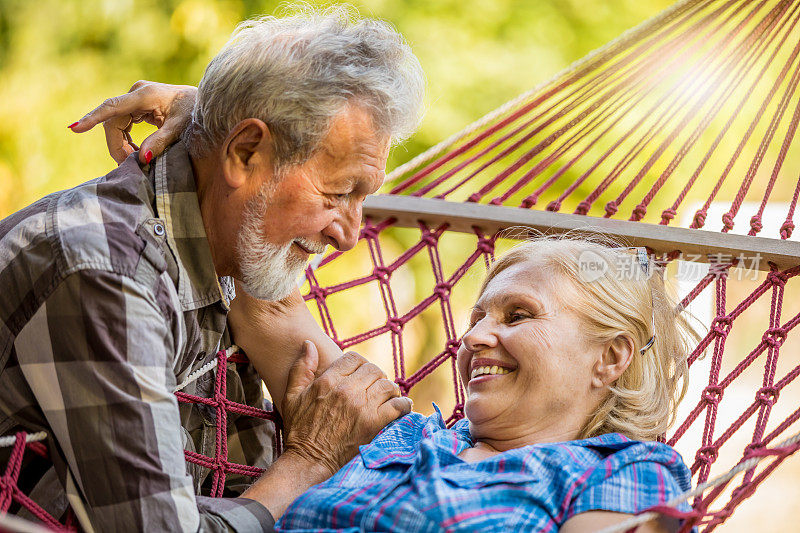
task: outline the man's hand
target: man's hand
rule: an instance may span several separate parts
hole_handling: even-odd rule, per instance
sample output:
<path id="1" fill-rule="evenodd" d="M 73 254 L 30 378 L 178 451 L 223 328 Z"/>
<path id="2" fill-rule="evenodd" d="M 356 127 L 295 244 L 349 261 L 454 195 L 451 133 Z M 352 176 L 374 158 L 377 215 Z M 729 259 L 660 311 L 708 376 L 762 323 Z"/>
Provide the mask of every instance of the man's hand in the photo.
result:
<path id="1" fill-rule="evenodd" d="M 359 446 L 368 442 L 384 427 L 393 420 L 410 412 L 412 406 L 410 399 L 401 396 L 399 389 L 395 383 L 387 379 L 382 370 L 355 352 L 348 352 L 336 360 L 324 373 L 316 377 L 318 358 L 317 349 L 313 343 L 306 341 L 304 354 L 291 369 L 282 408 L 286 451 L 297 454 L 312 463 L 324 466 L 331 475 L 356 455 Z"/>
<path id="2" fill-rule="evenodd" d="M 109 153 L 119 165 L 134 151 L 139 150 L 139 161 L 145 165 L 162 152 L 179 137 L 189 124 L 197 93 L 197 87 L 182 85 L 172 85 L 140 80 L 136 82 L 126 94 L 110 98 L 75 123 L 69 126 L 73 132 L 80 133 L 88 131 L 101 122 L 104 126 Z M 132 125 L 143 121 L 155 126 L 159 129 L 149 136 L 138 147 L 133 141 L 130 135 Z"/>

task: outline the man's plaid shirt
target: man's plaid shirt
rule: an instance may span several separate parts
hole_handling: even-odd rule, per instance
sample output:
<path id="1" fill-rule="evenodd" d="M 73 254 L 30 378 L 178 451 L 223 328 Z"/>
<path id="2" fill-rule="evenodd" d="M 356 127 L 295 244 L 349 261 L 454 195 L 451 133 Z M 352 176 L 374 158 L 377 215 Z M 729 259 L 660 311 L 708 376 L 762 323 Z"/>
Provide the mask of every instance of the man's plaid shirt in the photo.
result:
<path id="1" fill-rule="evenodd" d="M 20 478 L 38 502 L 57 517 L 66 509 L 68 497 L 80 518 L 98 531 L 157 530 L 268 530 L 273 521 L 264 507 L 248 499 L 212 499 L 199 496 L 210 477 L 207 469 L 184 462 L 184 448 L 213 456 L 216 422 L 214 410 L 202 405 L 178 405 L 172 391 L 186 376 L 214 358 L 217 351 L 229 343 L 225 320 L 234 289 L 229 278 L 217 278 L 201 218 L 195 182 L 185 145 L 179 142 L 143 171 L 133 155 L 108 175 L 44 198 L 0 222 L 0 435 L 46 430 L 54 468 L 29 463 Z M 230 413 L 228 421 L 229 460 L 264 468 L 272 459 L 272 423 Z M 250 364 L 228 365 L 228 398 L 257 407 L 265 406 L 259 378 Z M 187 393 L 212 396 L 213 374 L 207 374 L 184 389 Z M 228 475 L 227 493 L 239 495 L 250 480 Z"/>

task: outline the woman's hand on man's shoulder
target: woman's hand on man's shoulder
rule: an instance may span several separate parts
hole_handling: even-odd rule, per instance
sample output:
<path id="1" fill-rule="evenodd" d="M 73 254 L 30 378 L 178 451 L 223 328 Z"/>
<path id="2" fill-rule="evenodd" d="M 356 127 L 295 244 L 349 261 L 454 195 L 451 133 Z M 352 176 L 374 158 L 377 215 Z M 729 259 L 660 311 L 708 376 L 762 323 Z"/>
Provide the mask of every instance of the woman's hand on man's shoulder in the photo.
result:
<path id="1" fill-rule="evenodd" d="M 139 161 L 143 164 L 147 164 L 178 139 L 190 122 L 197 94 L 197 87 L 185 85 L 173 85 L 141 80 L 136 82 L 126 94 L 109 98 L 69 127 L 73 132 L 82 133 L 90 130 L 99 123 L 103 123 L 109 153 L 119 165 L 134 151 L 139 150 Z M 134 123 L 146 122 L 159 128 L 137 147 L 129 133 Z"/>

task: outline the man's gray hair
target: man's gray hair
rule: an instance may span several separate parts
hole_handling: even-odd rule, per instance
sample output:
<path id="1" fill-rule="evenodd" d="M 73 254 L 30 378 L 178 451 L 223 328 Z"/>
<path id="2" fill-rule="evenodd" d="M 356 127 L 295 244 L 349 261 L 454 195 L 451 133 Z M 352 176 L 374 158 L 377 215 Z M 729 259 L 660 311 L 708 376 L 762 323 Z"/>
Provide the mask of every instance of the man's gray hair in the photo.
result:
<path id="1" fill-rule="evenodd" d="M 421 118 L 425 80 L 421 66 L 403 37 L 389 24 L 383 21 L 360 18 L 353 7 L 338 5 L 321 10 L 302 5 L 288 9 L 295 14 L 281 17 L 267 16 L 241 23 L 225 46 L 210 62 L 201 81 L 189 131 L 189 146 L 193 155 L 204 155 L 221 144 L 236 124 L 247 118 L 258 118 L 267 124 L 274 139 L 276 152 L 276 166 L 301 163 L 310 157 L 328 130 L 331 120 L 350 100 L 362 106 L 370 113 L 376 133 L 389 135 L 394 143 L 407 138 L 417 127 Z"/>

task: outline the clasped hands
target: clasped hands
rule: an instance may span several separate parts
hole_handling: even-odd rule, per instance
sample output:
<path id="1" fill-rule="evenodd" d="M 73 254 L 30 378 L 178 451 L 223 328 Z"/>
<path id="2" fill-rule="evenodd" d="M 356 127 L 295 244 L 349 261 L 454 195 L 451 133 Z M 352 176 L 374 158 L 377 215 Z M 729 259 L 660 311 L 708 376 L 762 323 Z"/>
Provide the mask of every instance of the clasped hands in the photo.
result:
<path id="1" fill-rule="evenodd" d="M 297 290 L 285 300 L 273 302 L 254 299 L 239 286 L 229 314 L 229 324 L 235 341 L 242 347 L 265 380 L 284 420 L 284 453 L 295 454 L 309 463 L 324 468 L 321 477 L 327 478 L 355 456 L 359 446 L 368 442 L 391 421 L 410 412 L 412 405 L 411 400 L 400 395 L 399 387 L 387 378 L 381 369 L 355 352 L 343 353 L 320 329 Z M 289 362 L 286 377 L 274 374 L 282 366 L 276 357 L 286 357 Z"/>

